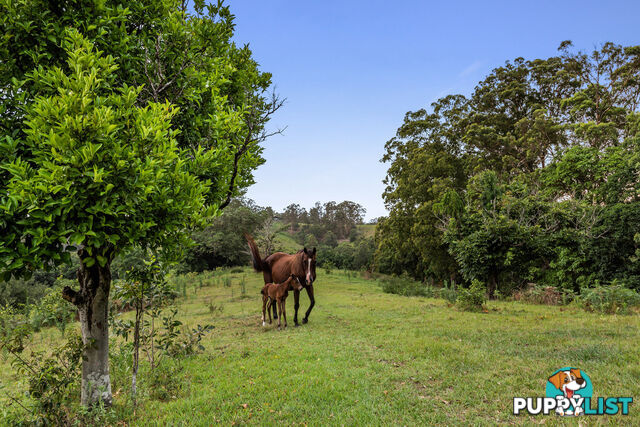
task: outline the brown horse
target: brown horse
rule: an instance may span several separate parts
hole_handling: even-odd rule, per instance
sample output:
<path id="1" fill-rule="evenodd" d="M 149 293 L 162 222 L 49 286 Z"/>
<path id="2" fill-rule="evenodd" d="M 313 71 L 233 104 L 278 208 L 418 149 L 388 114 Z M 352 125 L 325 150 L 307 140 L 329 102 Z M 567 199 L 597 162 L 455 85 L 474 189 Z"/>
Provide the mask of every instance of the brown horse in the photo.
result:
<path id="1" fill-rule="evenodd" d="M 281 324 L 281 319 L 284 318 L 284 327 L 287 328 L 286 312 L 285 305 L 289 290 L 294 290 L 299 292 L 303 288 L 302 285 L 295 275 L 291 274 L 289 278 L 285 282 L 277 284 L 275 283 L 269 283 L 265 285 L 261 291 L 263 296 L 262 313 L 262 326 L 265 326 L 265 315 L 267 311 L 269 314 L 269 325 L 272 321 L 270 307 L 275 303 L 277 304 L 278 312 L 278 327 L 280 330 Z"/>
<path id="2" fill-rule="evenodd" d="M 308 322 L 309 315 L 315 304 L 313 284 L 316 278 L 316 273 L 315 269 L 316 261 L 316 247 L 311 252 L 305 248 L 294 254 L 288 254 L 281 252 L 274 253 L 262 259 L 256 244 L 251 235 L 245 234 L 252 258 L 254 269 L 258 272 L 263 272 L 264 283 L 280 283 L 285 281 L 290 275 L 294 274 L 307 292 L 310 300 L 310 305 L 302 321 L 303 324 Z M 296 326 L 299 326 L 297 317 L 298 315 L 300 292 L 299 290 L 294 289 L 294 322 Z M 277 318 L 276 309 L 274 304 L 273 309 L 274 318 Z"/>

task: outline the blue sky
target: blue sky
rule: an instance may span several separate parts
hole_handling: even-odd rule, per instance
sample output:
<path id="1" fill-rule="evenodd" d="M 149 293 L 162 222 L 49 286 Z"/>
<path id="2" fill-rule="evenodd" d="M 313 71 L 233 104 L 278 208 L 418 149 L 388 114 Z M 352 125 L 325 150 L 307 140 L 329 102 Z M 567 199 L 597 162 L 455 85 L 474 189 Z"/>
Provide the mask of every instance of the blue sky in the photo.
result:
<path id="1" fill-rule="evenodd" d="M 308 208 L 315 202 L 351 200 L 367 208 L 367 219 L 387 214 L 381 197 L 387 165 L 379 162 L 384 152 L 384 143 L 394 135 L 406 112 L 425 107 L 438 98 L 453 93 L 470 94 L 474 86 L 495 67 L 520 56 L 526 59 L 545 58 L 556 54 L 559 43 L 570 38 L 579 50 L 590 50 L 606 41 L 627 45 L 640 44 L 637 19 L 640 14 L 640 2 L 634 1 L 484 1 L 384 1 L 232 0 L 227 2 L 236 16 L 236 42 L 249 44 L 262 70 L 271 72 L 278 93 L 288 101 L 271 122 L 272 128 L 288 126 L 283 136 L 275 136 L 266 142 L 265 163 L 255 173 L 256 182 L 246 194 L 260 205 L 280 210 L 293 202 Z"/>

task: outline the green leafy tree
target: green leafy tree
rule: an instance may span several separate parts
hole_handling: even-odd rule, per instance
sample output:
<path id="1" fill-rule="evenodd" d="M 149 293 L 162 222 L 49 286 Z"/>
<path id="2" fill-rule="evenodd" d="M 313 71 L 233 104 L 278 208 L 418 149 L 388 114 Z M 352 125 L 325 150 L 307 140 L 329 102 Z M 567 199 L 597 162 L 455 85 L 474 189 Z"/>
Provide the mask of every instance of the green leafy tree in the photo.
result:
<path id="1" fill-rule="evenodd" d="M 480 280 L 488 284 L 487 290 L 489 298 L 493 298 L 495 292 L 498 288 L 500 277 L 508 265 L 512 263 L 514 255 L 513 248 L 519 235 L 517 222 L 501 214 L 500 205 L 502 198 L 503 189 L 498 182 L 497 175 L 491 171 L 485 171 L 473 178 L 467 189 L 467 199 L 464 209 L 455 217 L 450 219 L 444 239 L 449 245 L 450 254 L 455 257 L 460 267 L 460 272 L 467 281 Z"/>
<path id="2" fill-rule="evenodd" d="M 215 269 L 216 267 L 242 265 L 248 264 L 250 257 L 246 250 L 246 241 L 242 234 L 246 232 L 253 234 L 261 227 L 265 218 L 265 212 L 250 200 L 236 198 L 226 207 L 221 215 L 212 220 L 210 224 L 204 229 L 195 231 L 192 235 L 194 244 L 187 249 L 181 262 L 180 269 L 184 271 L 198 272 Z"/>
<path id="3" fill-rule="evenodd" d="M 304 211 L 299 204 L 291 204 L 286 207 L 284 212 L 282 214 L 282 218 L 285 223 L 289 225 L 289 233 L 293 234 L 298 228 L 298 224 Z"/>
<path id="4" fill-rule="evenodd" d="M 323 240 L 322 238 L 322 243 L 332 248 L 337 246 L 338 245 L 338 241 L 335 234 L 331 231 L 327 231 L 325 234 Z"/>
<path id="5" fill-rule="evenodd" d="M 253 183 L 252 171 L 263 162 L 261 142 L 271 135 L 264 127 L 270 116 L 282 106 L 283 101 L 273 94 L 267 94 L 271 81 L 271 74 L 260 72 L 247 46 L 239 47 L 231 41 L 234 31 L 233 14 L 221 1 L 208 5 L 201 1 L 165 0 L 82 2 L 66 8 L 63 3 L 38 0 L 4 0 L 0 5 L 0 31 L 6 36 L 0 40 L 0 92 L 7 95 L 0 97 L 0 128 L 3 134 L 15 139 L 23 137 L 24 105 L 38 95 L 38 89 L 26 75 L 39 67 L 59 66 L 65 73 L 69 72 L 61 42 L 65 37 L 66 28 L 76 28 L 106 56 L 112 55 L 118 67 L 113 70 L 115 83 L 142 88 L 135 103 L 141 107 L 150 102 L 168 102 L 177 107 L 171 121 L 180 131 L 175 137 L 180 148 L 191 150 L 191 156 L 201 158 L 194 173 L 212 182 L 206 200 L 225 206 L 244 188 Z M 0 170 L 0 182 L 4 181 L 6 172 Z M 211 154 L 206 159 L 199 151 Z"/>
<path id="6" fill-rule="evenodd" d="M 593 230 L 606 223 L 597 237 L 603 239 L 611 233 L 622 237 L 615 243 L 627 257 L 630 240 L 617 231 L 627 225 L 612 223 L 612 217 L 633 223 L 633 203 L 638 201 L 637 158 L 638 110 L 640 71 L 639 48 L 608 43 L 588 54 L 570 51 L 570 42 L 562 42 L 559 56 L 529 61 L 520 58 L 496 68 L 477 85 L 470 98 L 452 94 L 432 104 L 432 111 L 422 110 L 407 113 L 395 137 L 387 142 L 383 161 L 389 163 L 383 196 L 390 215 L 380 222 L 376 231 L 375 266 L 383 272 L 401 274 L 404 270 L 419 279 L 455 280 L 460 277 L 467 281 L 477 278 L 487 282 L 489 292 L 514 277 L 550 280 L 550 275 L 542 272 L 556 266 L 566 274 L 567 282 L 588 281 L 587 277 L 600 277 L 595 272 L 588 275 L 574 274 L 596 259 L 585 255 L 600 245 L 593 240 Z M 480 177 L 483 171 L 493 171 L 496 187 L 507 192 L 494 198 L 496 205 L 479 213 L 473 210 L 470 181 Z M 536 267 L 527 261 L 523 264 L 538 271 L 534 274 L 517 276 L 513 260 L 524 246 L 537 251 Z M 542 227 L 529 240 L 521 234 L 536 222 Z M 569 212 L 575 206 L 587 220 Z M 525 199 L 520 203 L 508 194 L 518 194 Z M 454 235 L 448 227 L 452 225 L 460 235 Z M 551 250 L 554 241 L 562 250 Z M 583 259 L 565 256 L 580 253 Z M 612 205 L 599 210 L 592 206 Z"/>
<path id="7" fill-rule="evenodd" d="M 569 68 L 576 76 L 579 85 L 575 93 L 563 100 L 563 105 L 567 108 L 572 122 L 571 127 L 576 139 L 583 141 L 597 149 L 618 145 L 626 137 L 625 126 L 629 112 L 636 110 L 640 101 L 640 46 L 625 47 L 609 42 L 604 44 L 598 49 L 589 54 L 582 52 L 570 52 L 571 42 L 567 41 L 562 44 L 560 48 Z"/>
<path id="8" fill-rule="evenodd" d="M 259 71 L 249 49 L 233 45 L 233 17 L 224 4 L 206 5 L 198 0 L 190 13 L 186 2 L 164 1 L 82 3 L 73 7 L 35 0 L 7 0 L 0 3 L 0 27 L 4 35 L 0 42 L 0 231 L 0 268 L 4 279 L 70 261 L 72 251 L 80 257 L 79 291 L 66 287 L 63 296 L 79 308 L 84 343 L 88 343 L 83 360 L 82 404 L 91 406 L 99 401 L 111 404 L 108 358 L 108 331 L 106 317 L 111 276 L 110 266 L 115 256 L 135 245 L 170 252 L 186 243 L 189 228 L 202 225 L 205 219 L 218 213 L 253 180 L 251 171 L 262 162 L 260 142 L 269 136 L 264 125 L 282 103 L 277 97 L 266 95 L 271 75 Z"/>
<path id="9" fill-rule="evenodd" d="M 305 247 L 311 248 L 316 247 L 318 246 L 318 242 L 315 236 L 311 234 L 308 234 L 305 240 Z"/>
<path id="10" fill-rule="evenodd" d="M 60 68 L 38 69 L 29 76 L 41 93 L 26 108 L 25 139 L 13 141 L 22 148 L 22 155 L 11 156 L 2 164 L 11 176 L 6 186 L 7 196 L 3 198 L 5 230 L 9 232 L 2 248 L 5 275 L 40 266 L 47 262 L 69 262 L 71 252 L 77 252 L 81 262 L 78 272 L 79 292 L 65 286 L 62 296 L 78 307 L 84 343 L 94 343 L 86 348 L 83 364 L 82 401 L 85 406 L 100 400 L 110 404 L 111 396 L 108 362 L 108 302 L 111 279 L 110 264 L 118 252 L 134 244 L 168 249 L 184 239 L 184 228 L 194 224 L 211 210 L 204 205 L 207 185 L 190 172 L 175 139 L 170 120 L 175 110 L 170 104 L 150 104 L 144 108 L 135 105 L 141 88 L 116 85 L 114 71 L 117 67 L 111 57 L 104 57 L 76 31 L 70 30 L 64 45 L 71 75 L 65 74 Z"/>
<path id="11" fill-rule="evenodd" d="M 374 251 L 375 249 L 374 242 L 374 238 L 368 237 L 355 242 L 356 246 L 356 251 L 354 256 L 353 267 L 354 269 L 359 270 L 363 269 L 370 270 L 373 262 Z"/>
<path id="12" fill-rule="evenodd" d="M 438 228 L 439 220 L 433 212 L 433 205 L 443 193 L 450 189 L 462 189 L 466 183 L 465 166 L 467 162 L 462 149 L 463 128 L 462 123 L 468 109 L 468 100 L 461 96 L 449 96 L 433 104 L 433 114 L 423 110 L 406 113 L 403 125 L 397 130 L 397 135 L 386 143 L 386 153 L 381 161 L 390 163 L 385 181 L 386 186 L 383 197 L 391 215 L 378 224 L 376 231 L 376 265 L 382 272 L 401 274 L 404 270 L 419 279 L 429 276 L 448 278 L 456 272 L 455 260 L 449 255 L 446 245 L 442 240 L 442 231 Z"/>
<path id="13" fill-rule="evenodd" d="M 366 210 L 360 205 L 354 202 L 348 201 L 344 201 L 338 204 L 332 201 L 324 204 L 322 211 L 323 213 L 321 220 L 322 224 L 326 230 L 332 231 L 338 239 L 343 239 L 348 238 L 352 228 L 361 223 Z"/>

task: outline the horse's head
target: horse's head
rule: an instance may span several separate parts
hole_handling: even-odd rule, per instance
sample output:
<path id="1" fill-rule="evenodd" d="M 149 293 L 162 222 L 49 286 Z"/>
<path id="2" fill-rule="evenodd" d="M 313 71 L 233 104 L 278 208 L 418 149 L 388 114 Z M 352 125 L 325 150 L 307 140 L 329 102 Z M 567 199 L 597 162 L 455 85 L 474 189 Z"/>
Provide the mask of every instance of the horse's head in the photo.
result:
<path id="1" fill-rule="evenodd" d="M 316 272 L 315 268 L 316 264 L 316 249 L 315 247 L 310 251 L 305 247 L 302 252 L 302 261 L 306 285 L 312 285 L 316 278 Z"/>
<path id="2" fill-rule="evenodd" d="M 303 288 L 303 286 L 299 279 L 295 274 L 291 274 L 287 280 L 288 286 L 289 288 L 297 291 L 301 291 Z"/>

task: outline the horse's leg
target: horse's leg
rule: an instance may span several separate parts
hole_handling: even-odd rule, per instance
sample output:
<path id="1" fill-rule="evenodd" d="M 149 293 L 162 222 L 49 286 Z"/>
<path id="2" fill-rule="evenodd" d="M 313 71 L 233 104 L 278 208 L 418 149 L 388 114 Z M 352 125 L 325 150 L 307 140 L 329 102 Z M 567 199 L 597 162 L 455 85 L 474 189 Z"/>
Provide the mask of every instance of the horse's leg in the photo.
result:
<path id="1" fill-rule="evenodd" d="M 265 325 L 265 321 L 266 315 L 265 311 L 268 297 L 265 297 L 263 294 L 262 303 L 262 324 L 263 328 Z"/>
<path id="2" fill-rule="evenodd" d="M 272 324 L 271 310 L 272 300 L 269 298 L 268 298 L 266 310 L 269 315 L 269 324 Z"/>
<path id="3" fill-rule="evenodd" d="M 310 299 L 310 305 L 307 311 L 306 310 L 305 316 L 302 321 L 303 324 L 306 324 L 308 322 L 308 318 L 311 311 L 315 304 L 313 285 L 311 285 L 306 287 L 306 290 L 308 295 Z"/>
<path id="4" fill-rule="evenodd" d="M 294 290 L 294 322 L 295 326 L 299 326 L 298 319 L 298 310 L 300 305 L 299 302 L 300 295 L 300 291 L 296 290 Z"/>

